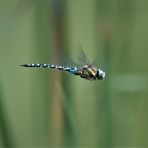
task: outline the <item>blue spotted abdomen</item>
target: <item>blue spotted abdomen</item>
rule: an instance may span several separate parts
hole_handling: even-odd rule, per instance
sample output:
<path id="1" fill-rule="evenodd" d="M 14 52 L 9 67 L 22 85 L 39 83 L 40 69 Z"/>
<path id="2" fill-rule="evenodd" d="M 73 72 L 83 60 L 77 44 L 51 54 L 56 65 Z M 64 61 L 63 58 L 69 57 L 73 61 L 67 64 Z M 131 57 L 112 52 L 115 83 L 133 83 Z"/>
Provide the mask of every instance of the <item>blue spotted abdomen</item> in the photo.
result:
<path id="1" fill-rule="evenodd" d="M 68 67 L 60 66 L 52 64 L 41 64 L 38 63 L 34 64 L 25 64 L 20 66 L 29 67 L 34 68 L 32 67 L 36 68 L 34 67 L 43 68 L 51 68 L 65 71 L 75 74 L 78 74 L 79 70 L 77 67 Z"/>

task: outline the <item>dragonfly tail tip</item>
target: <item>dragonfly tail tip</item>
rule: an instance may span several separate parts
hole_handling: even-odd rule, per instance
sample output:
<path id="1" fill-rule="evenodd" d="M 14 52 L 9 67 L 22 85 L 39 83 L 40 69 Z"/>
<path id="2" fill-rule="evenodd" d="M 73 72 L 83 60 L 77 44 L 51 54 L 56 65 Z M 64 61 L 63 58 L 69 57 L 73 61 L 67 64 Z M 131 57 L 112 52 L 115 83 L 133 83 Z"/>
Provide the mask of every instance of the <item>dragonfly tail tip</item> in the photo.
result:
<path id="1" fill-rule="evenodd" d="M 18 65 L 20 66 L 27 67 L 27 65 L 25 64 L 21 64 L 23 65 Z"/>

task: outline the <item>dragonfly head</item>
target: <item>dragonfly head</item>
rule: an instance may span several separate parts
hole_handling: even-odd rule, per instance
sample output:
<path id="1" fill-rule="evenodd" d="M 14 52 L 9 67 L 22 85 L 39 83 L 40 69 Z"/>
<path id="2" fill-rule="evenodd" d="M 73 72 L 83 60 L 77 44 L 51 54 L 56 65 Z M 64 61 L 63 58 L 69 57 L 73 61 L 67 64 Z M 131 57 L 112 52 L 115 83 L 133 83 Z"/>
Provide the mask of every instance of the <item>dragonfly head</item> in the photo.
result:
<path id="1" fill-rule="evenodd" d="M 102 71 L 104 70 L 98 69 L 97 70 L 97 74 L 96 75 L 99 80 L 101 80 L 105 78 L 105 72 Z"/>

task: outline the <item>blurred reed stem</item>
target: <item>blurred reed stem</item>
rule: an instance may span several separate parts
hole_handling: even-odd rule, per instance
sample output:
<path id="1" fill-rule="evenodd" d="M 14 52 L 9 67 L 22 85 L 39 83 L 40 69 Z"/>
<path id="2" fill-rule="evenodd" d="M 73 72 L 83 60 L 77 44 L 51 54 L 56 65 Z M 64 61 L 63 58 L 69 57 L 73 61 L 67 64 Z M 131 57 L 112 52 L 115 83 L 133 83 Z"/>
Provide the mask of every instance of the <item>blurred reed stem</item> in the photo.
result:
<path id="1" fill-rule="evenodd" d="M 3 101 L 4 100 L 6 99 L 4 98 L 2 90 L 3 90 L 0 84 L 0 129 L 1 133 L 2 141 L 3 144 L 2 144 L 4 148 L 9 148 L 13 147 L 12 135 L 9 124 L 8 119 L 8 117 L 6 113 L 6 109 Z"/>

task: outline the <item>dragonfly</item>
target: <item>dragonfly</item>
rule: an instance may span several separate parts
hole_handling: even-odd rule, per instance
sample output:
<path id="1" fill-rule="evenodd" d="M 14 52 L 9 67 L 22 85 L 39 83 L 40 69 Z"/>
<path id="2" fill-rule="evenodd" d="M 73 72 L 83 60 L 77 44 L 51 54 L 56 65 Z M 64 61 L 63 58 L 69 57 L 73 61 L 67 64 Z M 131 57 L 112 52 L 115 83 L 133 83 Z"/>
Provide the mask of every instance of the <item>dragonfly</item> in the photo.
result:
<path id="1" fill-rule="evenodd" d="M 91 64 L 86 64 L 88 63 L 81 65 L 83 66 L 77 66 L 71 67 L 67 66 L 63 66 L 52 64 L 45 64 L 36 63 L 32 64 L 26 64 L 20 65 L 24 67 L 37 68 L 47 68 L 54 69 L 67 72 L 71 74 L 73 74 L 79 76 L 84 79 L 89 80 L 103 80 L 105 77 L 105 73 L 102 69 L 98 68 L 97 68 Z M 85 59 L 85 61 L 88 61 L 84 52 L 85 51 L 82 51 L 83 55 L 83 59 Z"/>

